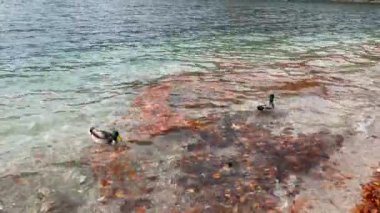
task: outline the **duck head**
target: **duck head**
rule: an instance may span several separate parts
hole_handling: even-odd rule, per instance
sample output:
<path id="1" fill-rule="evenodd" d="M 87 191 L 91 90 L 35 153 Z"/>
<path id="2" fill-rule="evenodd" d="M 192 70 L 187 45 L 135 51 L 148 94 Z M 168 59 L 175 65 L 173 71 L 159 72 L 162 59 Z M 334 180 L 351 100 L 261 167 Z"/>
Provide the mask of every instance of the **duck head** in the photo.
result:
<path id="1" fill-rule="evenodd" d="M 274 107 L 274 96 L 275 98 L 274 94 L 270 94 L 269 97 L 269 103 L 272 107 L 273 109 Z"/>
<path id="2" fill-rule="evenodd" d="M 117 130 L 114 130 L 112 133 L 113 139 L 117 142 L 121 142 L 122 140 L 122 138 Z"/>

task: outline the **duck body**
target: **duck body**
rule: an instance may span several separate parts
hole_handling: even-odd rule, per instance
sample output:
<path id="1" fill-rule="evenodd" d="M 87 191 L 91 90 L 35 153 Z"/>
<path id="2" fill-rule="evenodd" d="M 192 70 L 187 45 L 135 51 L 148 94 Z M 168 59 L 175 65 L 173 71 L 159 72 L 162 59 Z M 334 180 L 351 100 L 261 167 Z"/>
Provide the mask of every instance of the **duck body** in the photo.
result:
<path id="1" fill-rule="evenodd" d="M 270 111 L 274 110 L 275 106 L 274 105 L 274 94 L 271 94 L 269 97 L 269 105 L 263 104 L 264 105 L 259 105 L 257 106 L 257 110 L 262 111 Z"/>
<path id="2" fill-rule="evenodd" d="M 98 144 L 103 144 L 114 145 L 123 139 L 120 136 L 118 131 L 109 132 L 102 130 L 96 129 L 95 127 L 91 127 L 89 131 L 90 134 L 93 141 Z"/>
<path id="3" fill-rule="evenodd" d="M 262 111 L 270 111 L 274 109 L 274 107 L 265 105 L 258 105 L 257 108 L 257 110 Z"/>

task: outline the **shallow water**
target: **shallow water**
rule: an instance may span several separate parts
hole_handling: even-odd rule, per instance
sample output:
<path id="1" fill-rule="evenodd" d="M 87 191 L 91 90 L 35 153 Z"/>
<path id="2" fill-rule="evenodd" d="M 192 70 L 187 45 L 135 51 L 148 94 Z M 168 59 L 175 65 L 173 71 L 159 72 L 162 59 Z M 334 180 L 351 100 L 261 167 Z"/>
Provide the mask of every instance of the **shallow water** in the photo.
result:
<path id="1" fill-rule="evenodd" d="M 279 118 L 279 123 L 272 124 L 264 119 L 262 125 L 272 125 L 273 134 L 278 134 L 277 125 L 291 125 L 296 133 L 314 133 L 323 128 L 333 130 L 334 135 L 357 131 L 363 133 L 362 138 L 371 137 L 378 130 L 371 130 L 376 120 L 376 113 L 379 76 L 380 8 L 376 5 L 352 5 L 324 3 L 230 1 L 181 1 L 174 4 L 168 1 L 80 1 L 25 1 L 17 0 L 0 2 L 0 115 L 0 171 L 4 174 L 13 174 L 22 171 L 39 171 L 47 164 L 73 160 L 86 153 L 82 149 L 91 145 L 87 133 L 89 126 L 96 125 L 109 127 L 126 115 L 133 117 L 136 99 L 153 83 L 165 85 L 165 81 L 173 81 L 173 90 L 160 92 L 178 93 L 177 97 L 171 94 L 170 105 L 179 114 L 173 117 L 175 125 L 185 126 L 180 116 L 185 115 L 189 118 L 206 117 L 211 114 L 252 110 L 271 91 L 278 93 L 279 112 L 287 114 L 286 119 Z M 132 132 L 141 120 L 136 118 L 123 121 L 119 126 L 123 135 L 129 137 L 145 137 L 146 132 Z M 189 78 L 196 83 L 179 85 L 182 77 L 171 76 L 177 73 L 194 73 Z M 140 122 L 156 122 L 170 129 L 170 121 L 148 118 Z M 303 79 L 316 79 L 314 83 L 291 84 Z M 170 108 L 164 108 L 163 114 L 169 114 Z M 173 151 L 165 154 L 177 155 L 181 152 Z M 158 104 L 165 104 L 167 100 L 159 100 Z M 206 73 L 203 77 L 192 72 Z M 135 148 L 143 152 L 150 152 L 142 148 Z"/>

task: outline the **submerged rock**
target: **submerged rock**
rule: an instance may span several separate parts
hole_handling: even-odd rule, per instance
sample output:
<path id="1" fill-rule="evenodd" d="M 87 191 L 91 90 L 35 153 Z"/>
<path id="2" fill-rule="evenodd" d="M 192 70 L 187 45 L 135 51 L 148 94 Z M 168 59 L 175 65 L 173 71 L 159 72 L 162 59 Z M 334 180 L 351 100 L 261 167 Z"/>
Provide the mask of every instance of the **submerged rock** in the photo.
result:
<path id="1" fill-rule="evenodd" d="M 79 178 L 79 184 L 81 184 L 81 185 L 85 183 L 87 179 L 87 177 L 83 175 L 82 174 Z"/>
<path id="2" fill-rule="evenodd" d="M 237 208 L 239 212 L 256 212 L 275 211 L 280 198 L 272 195 L 277 186 L 277 180 L 287 188 L 286 196 L 294 196 L 300 188 L 296 183 L 295 176 L 290 174 L 302 174 L 326 160 L 331 153 L 342 145 L 343 137 L 324 131 L 306 135 L 301 134 L 297 136 L 278 136 L 271 134 L 270 130 L 251 124 L 247 124 L 247 120 L 237 114 L 236 116 L 224 116 L 220 122 L 199 132 L 201 140 L 195 145 L 197 148 L 185 155 L 179 163 L 182 173 L 176 182 L 186 190 L 183 196 L 179 201 L 186 200 L 182 205 L 190 207 L 196 205 L 206 206 L 211 205 L 211 209 L 221 205 L 231 208 Z M 218 149 L 232 149 L 236 152 L 231 155 L 215 155 Z"/>
<path id="3" fill-rule="evenodd" d="M 4 205 L 2 201 L 0 199 L 0 213 L 4 212 Z"/>
<path id="4" fill-rule="evenodd" d="M 62 192 L 44 187 L 37 190 L 37 197 L 39 200 L 38 204 L 39 208 L 38 212 L 43 213 L 58 213 L 75 212 L 78 207 L 80 204 L 80 202 L 71 198 L 65 194 L 64 195 Z"/>

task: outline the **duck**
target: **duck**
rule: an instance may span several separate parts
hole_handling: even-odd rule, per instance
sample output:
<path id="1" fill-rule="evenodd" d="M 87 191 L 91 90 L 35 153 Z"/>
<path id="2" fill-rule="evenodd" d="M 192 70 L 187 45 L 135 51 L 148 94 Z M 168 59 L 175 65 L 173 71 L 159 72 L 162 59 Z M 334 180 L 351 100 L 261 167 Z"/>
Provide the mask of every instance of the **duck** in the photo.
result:
<path id="1" fill-rule="evenodd" d="M 257 106 L 257 110 L 262 111 L 270 111 L 274 110 L 275 106 L 274 105 L 274 96 L 275 98 L 274 94 L 270 94 L 269 97 L 269 105 L 263 104 L 264 105 L 259 105 Z"/>
<path id="2" fill-rule="evenodd" d="M 93 141 L 98 144 L 103 144 L 114 145 L 122 141 L 122 138 L 117 130 L 115 130 L 111 132 L 106 131 L 97 129 L 95 127 L 91 127 L 89 131 L 90 134 Z"/>

